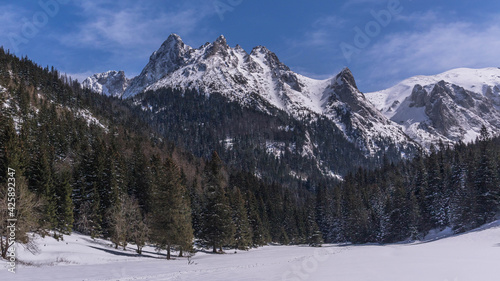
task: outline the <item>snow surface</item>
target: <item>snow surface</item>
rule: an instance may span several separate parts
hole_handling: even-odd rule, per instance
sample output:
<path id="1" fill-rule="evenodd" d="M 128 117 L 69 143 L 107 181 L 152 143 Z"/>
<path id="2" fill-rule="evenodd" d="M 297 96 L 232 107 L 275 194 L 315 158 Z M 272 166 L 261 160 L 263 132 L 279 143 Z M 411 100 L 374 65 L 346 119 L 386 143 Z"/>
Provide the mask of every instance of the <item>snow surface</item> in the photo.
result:
<path id="1" fill-rule="evenodd" d="M 162 61 L 169 60 L 172 55 L 172 51 L 167 49 L 176 49 L 174 45 L 168 45 L 168 48 L 163 48 L 153 54 L 152 58 L 141 74 L 144 77 L 153 77 L 153 79 L 146 79 L 136 78 L 137 83 L 147 81 L 145 85 L 138 86 L 126 91 L 124 98 L 137 94 L 137 89 L 155 90 L 168 87 L 173 88 L 205 90 L 210 89 L 206 92 L 218 92 L 231 99 L 245 104 L 251 100 L 250 93 L 257 93 L 269 103 L 275 107 L 289 112 L 295 116 L 300 116 L 304 110 L 322 114 L 323 110 L 322 103 L 323 93 L 326 87 L 330 84 L 330 80 L 315 80 L 293 73 L 279 61 L 275 61 L 272 53 L 266 48 L 262 46 L 255 47 L 249 54 L 239 46 L 232 48 L 227 45 L 225 39 L 222 35 L 215 42 L 206 44 L 197 49 L 184 45 L 178 37 L 175 42 L 184 47 L 182 64 L 175 65 L 169 63 L 167 68 L 158 68 L 153 70 L 153 65 L 157 65 Z M 301 92 L 293 89 L 287 84 L 280 80 L 281 75 L 295 76 L 303 87 Z M 222 54 L 212 54 L 214 49 Z M 164 56 L 157 56 L 163 52 Z M 245 82 L 237 82 L 237 79 Z"/>
<path id="2" fill-rule="evenodd" d="M 170 88 L 183 90 L 192 89 L 206 93 L 219 93 L 230 100 L 271 114 L 274 108 L 285 111 L 297 120 L 305 120 L 311 122 L 321 116 L 329 118 L 344 134 L 346 139 L 356 144 L 367 156 L 375 154 L 386 147 L 379 147 L 380 139 L 384 143 L 391 142 L 401 147 L 410 145 L 415 146 L 399 127 L 392 123 L 364 98 L 363 94 L 354 85 L 347 85 L 354 97 L 339 96 L 334 90 L 350 83 L 343 75 L 352 76 L 347 68 L 338 75 L 326 80 L 317 80 L 295 73 L 279 60 L 275 54 L 263 46 L 257 46 L 248 53 L 240 46 L 230 47 L 223 35 L 215 41 L 195 48 L 186 45 L 178 35 L 172 33 L 158 50 L 152 54 L 149 61 L 140 74 L 132 79 L 122 94 L 122 98 L 130 98 L 144 91 Z M 95 75 L 88 79 L 87 87 L 102 91 L 108 86 L 102 84 L 112 80 L 109 72 Z M 352 127 L 345 124 L 345 116 L 340 116 L 339 112 L 352 111 L 351 120 Z M 306 155 L 311 155 L 312 148 L 317 144 L 311 143 L 304 151 Z M 279 153 L 278 149 L 273 148 L 268 150 L 276 157 Z M 359 114 L 355 111 L 361 108 L 363 112 Z"/>
<path id="3" fill-rule="evenodd" d="M 87 88 L 93 91 L 104 95 L 116 97 L 120 97 L 128 86 L 130 81 L 125 76 L 124 71 L 107 71 L 107 72 L 95 74 L 85 79 L 82 83 L 82 87 Z"/>
<path id="4" fill-rule="evenodd" d="M 100 127 L 106 131 L 107 132 L 108 131 L 107 127 L 103 125 L 100 121 L 100 120 L 93 116 L 93 115 L 89 110 L 85 109 L 81 109 L 76 112 L 76 115 L 83 118 L 87 121 L 87 125 L 89 126 L 92 124 L 94 124 Z M 69 108 L 67 109 L 71 111 L 71 109 Z"/>
<path id="5" fill-rule="evenodd" d="M 365 95 L 373 104 L 389 118 L 393 117 L 394 111 L 387 111 L 395 101 L 403 102 L 406 97 L 410 96 L 415 85 L 419 84 L 423 86 L 431 86 L 430 91 L 436 82 L 443 81 L 460 86 L 467 90 L 485 95 L 487 94 L 489 88 L 500 88 L 500 68 L 494 67 L 490 67 L 488 68 L 479 69 L 461 68 L 455 69 L 439 74 L 431 76 L 417 76 L 409 78 L 388 89 L 376 92 L 368 93 Z M 496 94 L 498 95 L 498 89 Z"/>
<path id="6" fill-rule="evenodd" d="M 400 125 L 408 136 L 428 148 L 432 142 L 436 144 L 439 140 L 451 144 L 459 140 L 466 142 L 475 141 L 483 124 L 492 132 L 497 132 L 500 127 L 500 68 L 491 67 L 480 69 L 473 69 L 463 68 L 455 69 L 433 76 L 417 76 L 407 79 L 389 89 L 366 94 L 367 99 L 388 118 Z M 431 109 L 424 106 L 418 107 L 413 106 L 409 98 L 416 84 L 422 86 L 427 93 L 431 93 L 435 87 L 441 81 L 445 81 L 444 85 L 453 93 L 449 96 L 439 97 L 445 109 L 449 109 L 451 114 L 447 115 L 448 120 L 430 119 L 428 115 Z M 444 122 L 456 122 L 456 125 L 443 131 L 436 130 L 434 124 Z M 462 88 L 471 93 L 464 93 Z"/>
<path id="7" fill-rule="evenodd" d="M 303 246 L 268 246 L 248 251 L 227 250 L 225 255 L 198 252 L 190 261 L 186 258 L 178 258 L 169 261 L 165 260 L 164 252 L 156 253 L 152 247 L 146 247 L 142 257 L 137 256 L 131 247 L 125 251 L 112 248 L 109 241 L 98 239 L 94 240 L 79 234 L 64 237 L 64 241 L 57 241 L 49 237 L 37 239 L 42 253 L 35 256 L 23 250 L 18 251 L 19 258 L 25 265 L 19 265 L 16 275 L 7 272 L 5 261 L 0 261 L 0 280 L 60 280 L 69 281 L 74 280 L 101 281 L 150 280 L 158 281 L 171 280 L 203 280 L 207 281 L 242 280 L 285 280 L 400 281 L 478 281 L 500 280 L 500 220 L 482 228 L 465 234 L 442 238 L 443 235 L 449 235 L 449 229 L 433 235 L 430 241 L 384 245 L 325 245 L 319 248 Z"/>

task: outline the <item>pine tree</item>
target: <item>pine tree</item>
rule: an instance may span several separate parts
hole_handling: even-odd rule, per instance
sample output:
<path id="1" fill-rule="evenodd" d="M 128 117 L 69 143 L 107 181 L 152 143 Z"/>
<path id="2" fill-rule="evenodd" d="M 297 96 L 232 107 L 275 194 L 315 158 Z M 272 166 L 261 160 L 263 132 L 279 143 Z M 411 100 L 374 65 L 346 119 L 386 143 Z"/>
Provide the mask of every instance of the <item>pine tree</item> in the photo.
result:
<path id="1" fill-rule="evenodd" d="M 232 212 L 225 190 L 225 180 L 222 171 L 222 163 L 217 153 L 213 152 L 211 160 L 206 165 L 204 175 L 203 183 L 206 202 L 202 214 L 203 226 L 200 234 L 200 238 L 206 241 L 208 245 L 212 247 L 215 254 L 218 247 L 222 253 L 222 248 L 224 245 L 231 244 L 234 236 L 234 226 L 232 222 Z"/>
<path id="2" fill-rule="evenodd" d="M 247 192 L 247 203 L 248 217 L 252 232 L 252 245 L 256 246 L 260 246 L 265 245 L 266 242 L 269 241 L 269 235 L 268 231 L 265 227 L 259 214 L 258 207 L 258 203 L 255 196 L 252 192 Z"/>
<path id="3" fill-rule="evenodd" d="M 427 203 L 423 211 L 427 213 L 427 215 L 430 219 L 427 226 L 427 231 L 433 228 L 439 227 L 443 227 L 446 223 L 446 218 L 444 214 L 444 210 L 441 209 L 440 198 L 439 196 L 443 190 L 443 180 L 438 160 L 438 154 L 435 147 L 431 146 L 431 154 L 428 158 L 426 165 L 428 177 L 427 184 L 427 189 L 425 192 L 425 202 Z"/>
<path id="4" fill-rule="evenodd" d="M 364 207 L 362 199 L 359 191 L 356 186 L 353 186 L 351 182 L 349 175 L 347 178 L 349 183 L 344 185 L 342 192 L 343 204 L 342 213 L 344 217 L 343 219 L 345 224 L 343 227 L 343 231 L 345 234 L 347 240 L 355 243 L 359 243 L 366 242 L 367 233 L 368 225 L 368 214 L 366 208 Z"/>
<path id="5" fill-rule="evenodd" d="M 90 194 L 90 201 L 86 202 L 89 203 L 88 216 L 89 220 L 90 234 L 91 238 L 95 238 L 101 235 L 102 231 L 102 217 L 100 200 L 97 183 L 93 183 L 92 190 Z"/>
<path id="6" fill-rule="evenodd" d="M 450 199 L 450 222 L 454 230 L 458 232 L 463 232 L 474 227 L 474 217 L 470 215 L 474 213 L 475 205 L 475 196 L 473 187 L 469 183 L 467 165 L 463 162 L 461 154 L 455 148 L 451 177 L 449 182 L 450 186 L 450 189 L 454 189 Z"/>
<path id="7" fill-rule="evenodd" d="M 68 172 L 64 172 L 59 178 L 56 192 L 57 200 L 57 229 L 61 232 L 65 234 L 70 234 L 72 230 L 74 220 L 73 213 L 74 205 L 71 196 L 73 191 L 72 187 L 70 183 L 71 176 Z"/>
<path id="8" fill-rule="evenodd" d="M 490 137 L 488 131 L 483 124 L 479 140 L 480 150 L 480 155 L 478 163 L 476 164 L 475 181 L 476 199 L 477 203 L 476 208 L 476 216 L 478 225 L 484 224 L 492 220 L 497 212 L 500 201 L 499 199 L 500 191 L 498 185 L 498 178 L 494 161 L 491 158 L 491 151 L 489 147 L 489 143 Z"/>
<path id="9" fill-rule="evenodd" d="M 408 201 L 406 191 L 401 181 L 397 180 L 394 184 L 393 191 L 394 189 L 394 194 L 392 197 L 392 202 L 388 205 L 389 221 L 390 219 L 389 230 L 389 234 L 386 242 L 395 241 L 401 241 L 410 237 L 409 224 L 410 210 L 410 205 Z"/>
<path id="10" fill-rule="evenodd" d="M 299 214 L 296 209 L 296 204 L 292 198 L 292 192 L 288 190 L 285 190 L 283 202 L 283 216 L 281 219 L 285 231 L 287 235 L 287 237 L 290 242 L 288 243 L 299 243 L 300 239 L 299 231 L 297 223 Z"/>
<path id="11" fill-rule="evenodd" d="M 327 189 L 326 185 L 322 184 L 317 188 L 316 195 L 316 200 L 315 209 L 318 227 L 322 232 L 322 236 L 327 242 L 331 242 L 335 240 L 335 238 L 331 236 L 334 225 L 334 204 L 333 200 L 332 195 Z"/>
<path id="12" fill-rule="evenodd" d="M 252 232 L 248 218 L 248 214 L 243 197 L 239 188 L 235 187 L 233 190 L 231 198 L 231 203 L 233 211 L 233 221 L 235 228 L 235 233 L 234 238 L 235 248 L 242 250 L 247 250 L 252 244 Z"/>
<path id="13" fill-rule="evenodd" d="M 151 239 L 156 243 L 159 248 L 166 248 L 167 252 L 167 259 L 171 258 L 171 249 L 175 244 L 185 250 L 190 250 L 192 246 L 193 232 L 191 222 L 191 211 L 187 197 L 185 187 L 180 184 L 180 172 L 178 168 L 171 159 L 166 159 L 159 171 L 156 175 L 155 184 L 152 189 L 150 202 L 151 202 L 150 222 L 151 234 Z"/>
<path id="14" fill-rule="evenodd" d="M 48 143 L 47 145 L 48 140 L 42 137 L 40 140 L 41 143 L 38 147 L 37 156 L 33 158 L 32 170 L 29 173 L 30 187 L 37 195 L 42 197 L 45 202 L 42 219 L 44 229 L 52 229 L 56 227 L 57 223 L 56 213 L 57 207 L 57 203 L 55 195 L 55 183 L 53 177 L 54 177 L 53 158 L 49 150 Z"/>
<path id="15" fill-rule="evenodd" d="M 306 237 L 307 243 L 311 246 L 316 246 L 314 247 L 320 246 L 323 242 L 323 236 L 317 223 L 317 222 L 314 205 L 315 206 L 311 199 L 311 201 L 306 206 L 307 223 L 306 228 L 307 226 L 307 235 L 306 233 L 307 239 Z"/>
<path id="16" fill-rule="evenodd" d="M 190 198 L 192 214 L 192 224 L 194 232 L 194 237 L 199 237 L 202 230 L 202 209 L 204 204 L 203 199 L 203 194 L 198 189 L 198 183 L 196 179 L 195 178 L 189 190 L 190 194 Z"/>
<path id="17" fill-rule="evenodd" d="M 134 196 L 138 201 L 141 208 L 144 212 L 149 213 L 151 207 L 148 201 L 150 197 L 149 195 L 151 192 L 150 187 L 152 186 L 151 182 L 152 182 L 155 176 L 149 170 L 148 172 L 148 167 L 160 167 L 161 165 L 159 159 L 152 158 L 149 164 L 147 158 L 141 150 L 140 143 L 135 143 L 131 163 L 129 168 L 130 174 L 135 175 L 131 177 L 128 186 L 128 193 Z M 156 161 L 153 163 L 151 162 Z"/>

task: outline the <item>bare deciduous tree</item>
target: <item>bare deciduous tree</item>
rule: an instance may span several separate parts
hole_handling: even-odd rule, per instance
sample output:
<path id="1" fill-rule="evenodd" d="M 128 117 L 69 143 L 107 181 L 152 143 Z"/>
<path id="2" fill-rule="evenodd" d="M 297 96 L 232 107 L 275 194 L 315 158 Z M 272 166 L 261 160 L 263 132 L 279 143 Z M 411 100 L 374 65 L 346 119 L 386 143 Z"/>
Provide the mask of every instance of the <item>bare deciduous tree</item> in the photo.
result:
<path id="1" fill-rule="evenodd" d="M 142 253 L 142 249 L 148 237 L 149 231 L 147 226 L 144 220 L 137 200 L 126 195 L 122 195 L 118 204 L 111 208 L 108 213 L 110 219 L 111 233 L 111 239 L 117 249 L 121 245 L 125 251 L 127 242 L 134 242 L 137 246 L 137 251 L 140 255 Z"/>
<path id="2" fill-rule="evenodd" d="M 24 244 L 27 249 L 32 252 L 37 252 L 38 250 L 29 233 L 37 230 L 39 226 L 39 217 L 38 215 L 43 205 L 41 200 L 31 192 L 28 190 L 27 183 L 24 177 L 20 176 L 16 178 L 15 193 L 15 219 L 18 219 L 15 223 L 15 241 L 18 243 Z M 8 249 L 12 246 L 9 242 L 8 238 L 10 235 L 10 229 L 7 227 L 9 215 L 8 194 L 7 184 L 4 183 L 0 189 L 0 250 L 2 258 L 7 258 Z"/>

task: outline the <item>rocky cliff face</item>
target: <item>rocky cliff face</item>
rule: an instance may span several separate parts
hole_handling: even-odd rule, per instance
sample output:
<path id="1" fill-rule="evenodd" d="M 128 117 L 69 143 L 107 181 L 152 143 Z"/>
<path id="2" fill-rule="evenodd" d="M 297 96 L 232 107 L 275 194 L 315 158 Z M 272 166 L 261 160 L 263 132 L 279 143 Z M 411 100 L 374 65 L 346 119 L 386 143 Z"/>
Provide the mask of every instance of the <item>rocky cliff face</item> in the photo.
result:
<path id="1" fill-rule="evenodd" d="M 450 144 L 459 141 L 469 142 L 474 140 L 479 134 L 480 130 L 483 125 L 492 132 L 500 132 L 500 68 L 486 68 L 484 69 L 456 69 L 434 76 L 419 76 L 408 79 L 389 89 L 374 93 L 367 94 L 368 98 L 391 120 L 401 125 L 407 134 L 414 139 L 427 147 L 440 141 Z"/>
<path id="2" fill-rule="evenodd" d="M 121 97 L 126 89 L 128 88 L 130 82 L 123 71 L 109 71 L 103 73 L 95 74 L 92 76 L 87 78 L 82 82 L 82 86 L 90 89 L 94 91 L 105 95 L 117 97 Z"/>
<path id="3" fill-rule="evenodd" d="M 417 146 L 398 126 L 391 122 L 372 105 L 358 89 L 353 74 L 346 68 L 334 78 L 323 80 L 317 80 L 306 77 L 291 71 L 273 52 L 262 46 L 255 47 L 248 53 L 239 46 L 229 47 L 225 38 L 221 36 L 211 43 L 207 43 L 195 49 L 184 44 L 178 35 L 173 34 L 152 54 L 148 63 L 139 75 L 131 80 L 129 85 L 123 93 L 122 98 L 133 97 L 142 92 L 167 88 L 178 89 L 193 89 L 205 94 L 217 93 L 244 106 L 256 107 L 263 112 L 270 114 L 275 110 L 282 110 L 298 120 L 309 122 L 318 118 L 326 118 L 335 124 L 348 140 L 353 143 L 368 156 L 386 149 L 386 145 L 393 145 L 402 150 Z"/>

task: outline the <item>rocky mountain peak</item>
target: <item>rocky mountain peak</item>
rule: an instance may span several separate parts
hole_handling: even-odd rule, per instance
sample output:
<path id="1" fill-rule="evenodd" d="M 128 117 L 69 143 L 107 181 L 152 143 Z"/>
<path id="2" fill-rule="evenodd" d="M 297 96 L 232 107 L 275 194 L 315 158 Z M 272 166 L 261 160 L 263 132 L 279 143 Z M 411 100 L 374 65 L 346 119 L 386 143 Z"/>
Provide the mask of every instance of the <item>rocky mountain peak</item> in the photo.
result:
<path id="1" fill-rule="evenodd" d="M 452 144 L 458 141 L 469 142 L 474 140 L 478 136 L 483 125 L 490 131 L 496 132 L 500 131 L 500 105 L 499 100 L 500 70 L 496 68 L 472 69 L 461 68 L 430 76 L 416 76 L 405 80 L 391 88 L 379 92 L 371 93 L 366 95 L 385 115 L 393 121 L 403 126 L 405 133 L 426 147 L 441 141 L 445 143 Z"/>
<path id="2" fill-rule="evenodd" d="M 182 38 L 178 35 L 174 33 L 170 34 L 166 41 L 165 40 L 164 44 L 167 43 L 183 43 Z"/>
<path id="3" fill-rule="evenodd" d="M 223 45 L 227 45 L 227 41 L 225 37 L 223 36 L 225 35 L 221 35 L 215 40 L 215 44 L 216 43 Z"/>
<path id="4" fill-rule="evenodd" d="M 221 35 L 212 43 L 205 46 L 209 46 L 208 47 L 205 52 L 205 58 L 208 58 L 217 55 L 222 56 L 220 57 L 225 58 L 228 56 L 231 49 L 228 45 L 226 39 L 223 35 Z"/>
<path id="5" fill-rule="evenodd" d="M 358 89 L 356 84 L 354 76 L 350 70 L 350 69 L 346 67 L 340 73 L 336 75 L 335 80 L 334 78 L 335 83 L 340 84 L 345 83 L 350 85 L 356 89 L 357 90 Z"/>
<path id="6" fill-rule="evenodd" d="M 368 154 L 377 153 L 389 142 L 401 148 L 411 142 L 396 125 L 392 124 L 370 104 L 358 89 L 353 75 L 347 67 L 330 80 L 315 80 L 296 73 L 279 60 L 278 56 L 263 46 L 257 46 L 248 54 L 239 45 L 234 48 L 229 47 L 225 37 L 221 36 L 213 42 L 194 49 L 184 44 L 178 35 L 172 34 L 153 55 L 141 74 L 133 79 L 121 98 L 132 97 L 146 90 L 155 90 L 167 88 L 194 89 L 204 94 L 219 93 L 229 100 L 257 109 L 265 113 L 274 114 L 280 109 L 298 120 L 315 120 L 315 118 L 326 118 L 333 122 L 349 141 L 353 142 Z"/>
<path id="7" fill-rule="evenodd" d="M 268 49 L 264 46 L 258 46 L 253 48 L 250 54 L 250 56 L 254 57 L 259 58 L 267 65 L 272 69 L 277 70 L 286 71 L 290 71 L 289 67 L 284 64 L 281 62 L 276 54 Z"/>
<path id="8" fill-rule="evenodd" d="M 180 57 L 184 56 L 191 48 L 189 46 L 185 45 L 180 36 L 176 34 L 171 34 L 163 43 L 160 48 L 151 55 L 150 61 L 165 60 L 172 61 L 176 61 Z"/>
<path id="9" fill-rule="evenodd" d="M 95 74 L 85 79 L 82 83 L 83 87 L 108 96 L 120 97 L 128 86 L 130 81 L 125 75 L 124 71 L 109 71 L 107 72 Z"/>

